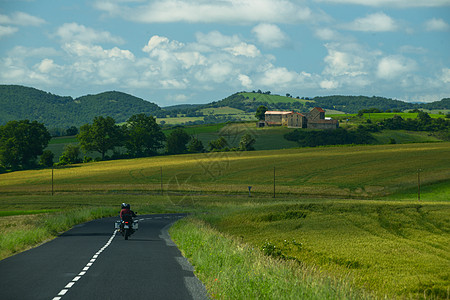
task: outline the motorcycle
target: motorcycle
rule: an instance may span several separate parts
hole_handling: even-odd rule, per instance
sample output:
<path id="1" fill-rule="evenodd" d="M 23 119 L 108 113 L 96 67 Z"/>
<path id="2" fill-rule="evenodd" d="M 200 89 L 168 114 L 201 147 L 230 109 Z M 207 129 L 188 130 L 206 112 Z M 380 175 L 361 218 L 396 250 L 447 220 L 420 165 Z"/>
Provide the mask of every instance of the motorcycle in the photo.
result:
<path id="1" fill-rule="evenodd" d="M 139 224 L 138 220 L 134 220 L 130 218 L 131 219 L 123 220 L 119 220 L 115 222 L 115 229 L 120 233 L 121 233 L 125 240 L 128 240 L 129 236 L 130 236 L 139 228 Z"/>

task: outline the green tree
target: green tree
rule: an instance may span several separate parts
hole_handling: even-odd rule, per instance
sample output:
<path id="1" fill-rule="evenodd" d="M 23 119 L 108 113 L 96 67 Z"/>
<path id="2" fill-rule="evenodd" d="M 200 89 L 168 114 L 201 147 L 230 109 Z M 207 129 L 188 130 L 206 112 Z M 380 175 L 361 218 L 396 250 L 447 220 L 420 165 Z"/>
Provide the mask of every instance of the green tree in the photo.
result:
<path id="1" fill-rule="evenodd" d="M 160 127 L 153 116 L 148 116 L 144 114 L 137 114 L 129 118 L 127 122 L 127 126 L 125 127 L 126 139 L 125 145 L 131 155 L 136 157 L 154 155 L 158 149 L 163 147 L 163 141 L 165 140 L 165 136 Z"/>
<path id="2" fill-rule="evenodd" d="M 123 131 L 119 126 L 115 124 L 115 120 L 110 117 L 105 117 L 99 116 L 95 117 L 92 125 L 88 124 L 82 125 L 80 128 L 80 133 L 76 136 L 80 142 L 81 148 L 86 151 L 96 151 L 100 153 L 103 160 L 107 151 L 114 150 L 114 148 L 122 145 L 123 135 Z"/>
<path id="3" fill-rule="evenodd" d="M 209 146 L 211 151 L 219 151 L 224 149 L 228 144 L 226 140 L 222 135 L 221 137 L 216 140 L 213 140 L 209 142 Z"/>
<path id="4" fill-rule="evenodd" d="M 174 130 L 168 135 L 167 140 L 167 145 L 166 149 L 169 154 L 177 154 L 186 153 L 187 151 L 186 144 L 190 141 L 191 137 L 190 136 L 184 129 L 180 128 L 177 128 Z"/>
<path id="5" fill-rule="evenodd" d="M 188 151 L 192 153 L 200 153 L 204 151 L 205 150 L 202 142 L 196 138 L 192 138 L 188 146 Z"/>
<path id="6" fill-rule="evenodd" d="M 51 167 L 53 164 L 54 154 L 52 151 L 48 150 L 44 150 L 40 158 L 39 164 L 45 167 Z"/>
<path id="7" fill-rule="evenodd" d="M 242 136 L 242 137 L 239 144 L 239 150 L 244 151 L 248 151 L 255 150 L 253 145 L 254 145 L 256 141 L 250 134 L 247 133 Z"/>
<path id="8" fill-rule="evenodd" d="M 0 163 L 7 169 L 11 169 L 15 170 L 20 168 L 25 169 L 35 166 L 37 157 L 43 154 L 43 150 L 46 148 L 51 137 L 48 131 L 44 125 L 35 121 L 31 122 L 28 120 L 23 120 L 19 121 L 11 121 L 0 127 Z"/>
<path id="9" fill-rule="evenodd" d="M 72 144 L 68 144 L 64 147 L 64 151 L 62 154 L 59 159 L 59 165 L 63 165 L 79 163 L 83 160 L 80 159 L 80 147 L 77 145 Z"/>
<path id="10" fill-rule="evenodd" d="M 69 136 L 74 136 L 78 134 L 78 128 L 74 126 L 69 127 L 66 131 L 66 135 Z"/>
<path id="11" fill-rule="evenodd" d="M 263 105 L 262 105 L 258 107 L 256 111 L 255 116 L 258 120 L 264 120 L 265 118 L 265 112 L 267 111 L 267 107 Z"/>

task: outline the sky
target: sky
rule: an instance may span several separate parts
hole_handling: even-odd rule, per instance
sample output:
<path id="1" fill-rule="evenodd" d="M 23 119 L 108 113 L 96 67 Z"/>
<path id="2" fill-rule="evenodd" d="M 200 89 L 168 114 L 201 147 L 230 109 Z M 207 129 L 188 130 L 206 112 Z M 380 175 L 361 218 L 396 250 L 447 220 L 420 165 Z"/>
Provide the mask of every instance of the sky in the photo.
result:
<path id="1" fill-rule="evenodd" d="M 450 0 L 165 0 L 57 0 L 0 0 L 0 84 L 17 84 L 37 88 L 57 95 L 77 97 L 114 90 L 131 94 L 162 106 L 205 103 L 220 100 L 239 91 L 270 91 L 274 94 L 308 97 L 332 95 L 352 95 L 379 96 L 411 102 L 432 102 L 450 96 Z"/>

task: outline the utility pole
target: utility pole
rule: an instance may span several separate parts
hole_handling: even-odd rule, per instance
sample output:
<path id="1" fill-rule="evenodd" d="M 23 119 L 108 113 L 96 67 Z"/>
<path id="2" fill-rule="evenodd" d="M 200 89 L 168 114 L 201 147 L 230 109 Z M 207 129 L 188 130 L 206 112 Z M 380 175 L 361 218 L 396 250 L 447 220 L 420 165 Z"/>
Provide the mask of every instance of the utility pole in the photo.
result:
<path id="1" fill-rule="evenodd" d="M 54 193 L 54 167 L 52 164 L 52 187 L 51 194 L 53 197 Z"/>
<path id="2" fill-rule="evenodd" d="M 160 183 L 161 195 L 163 195 L 163 178 L 162 171 L 162 167 L 160 167 Z"/>
<path id="3" fill-rule="evenodd" d="M 417 173 L 418 175 L 418 201 L 420 201 L 420 175 L 421 169 L 418 169 Z"/>
<path id="4" fill-rule="evenodd" d="M 273 198 L 275 198 L 276 185 L 275 180 L 276 176 L 275 178 L 275 168 L 274 166 L 273 175 Z"/>

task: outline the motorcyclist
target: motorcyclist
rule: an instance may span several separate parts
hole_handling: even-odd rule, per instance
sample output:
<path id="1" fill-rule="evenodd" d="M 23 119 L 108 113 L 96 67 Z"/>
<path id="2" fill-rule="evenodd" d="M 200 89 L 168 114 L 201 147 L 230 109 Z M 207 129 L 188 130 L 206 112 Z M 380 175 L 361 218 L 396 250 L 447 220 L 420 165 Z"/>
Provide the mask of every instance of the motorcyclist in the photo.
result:
<path id="1" fill-rule="evenodd" d="M 131 221 L 132 223 L 132 218 L 137 216 L 136 215 L 135 212 L 130 209 L 130 204 L 122 203 L 121 208 L 120 214 L 120 218 L 124 221 Z"/>
<path id="2" fill-rule="evenodd" d="M 119 215 L 122 221 L 124 221 L 120 224 L 120 228 L 119 231 L 123 233 L 123 226 L 124 226 L 123 222 L 128 222 L 131 224 L 133 224 L 133 217 L 137 217 L 136 216 L 135 212 L 130 209 L 130 204 L 122 203 L 121 208 L 120 214 Z M 132 232 L 134 232 L 134 231 L 131 227 Z"/>

